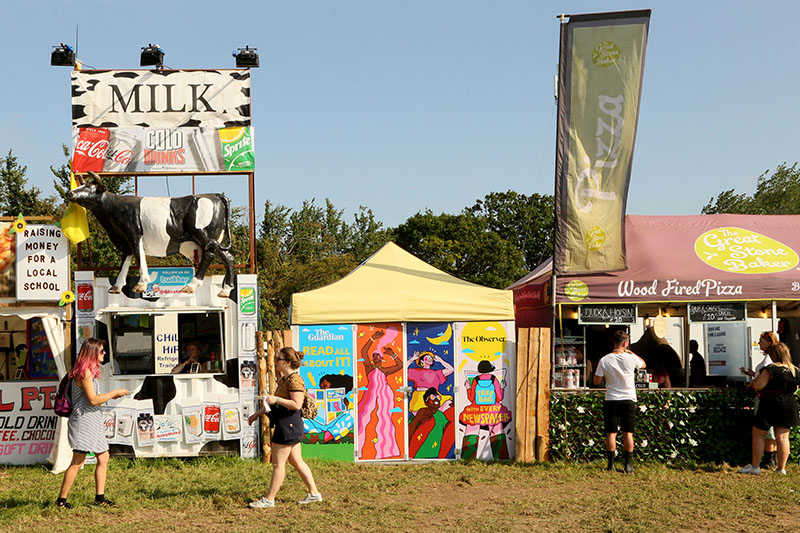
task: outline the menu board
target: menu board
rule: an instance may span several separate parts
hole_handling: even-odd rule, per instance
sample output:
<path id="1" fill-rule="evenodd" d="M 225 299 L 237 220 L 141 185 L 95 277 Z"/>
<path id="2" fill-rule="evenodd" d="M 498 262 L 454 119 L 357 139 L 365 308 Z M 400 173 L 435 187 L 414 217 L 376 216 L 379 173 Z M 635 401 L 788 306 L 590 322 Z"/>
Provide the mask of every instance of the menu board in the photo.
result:
<path id="1" fill-rule="evenodd" d="M 634 304 L 612 304 L 608 305 L 579 305 L 578 323 L 586 325 L 597 324 L 635 324 L 637 321 L 637 306 Z"/>
<path id="2" fill-rule="evenodd" d="M 746 320 L 746 302 L 718 302 L 716 303 L 689 303 L 688 308 L 689 322 L 693 323 L 726 322 L 742 322 Z"/>

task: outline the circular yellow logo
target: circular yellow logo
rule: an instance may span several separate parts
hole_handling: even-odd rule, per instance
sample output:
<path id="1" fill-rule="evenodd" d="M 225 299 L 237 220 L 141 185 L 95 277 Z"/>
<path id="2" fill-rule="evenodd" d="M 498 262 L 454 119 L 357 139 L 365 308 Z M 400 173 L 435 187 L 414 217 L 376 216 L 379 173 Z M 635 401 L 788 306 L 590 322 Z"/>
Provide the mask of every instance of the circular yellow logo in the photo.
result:
<path id="1" fill-rule="evenodd" d="M 591 251 L 596 251 L 602 248 L 606 240 L 606 232 L 600 227 L 595 225 L 589 228 L 584 235 L 584 239 L 587 249 Z"/>
<path id="2" fill-rule="evenodd" d="M 795 251 L 788 246 L 778 241 L 750 230 L 734 227 L 722 227 L 705 232 L 696 239 L 694 247 L 696 255 L 705 263 L 712 267 L 723 271 L 744 274 L 767 274 L 787 271 L 797 266 L 800 259 Z"/>
<path id="3" fill-rule="evenodd" d="M 592 60 L 595 65 L 602 68 L 610 66 L 616 63 L 621 56 L 621 51 L 617 44 L 611 41 L 604 40 L 597 44 L 592 51 Z"/>
<path id="4" fill-rule="evenodd" d="M 580 301 L 584 299 L 588 296 L 588 287 L 583 281 L 577 280 L 573 280 L 568 283 L 565 287 L 565 294 L 570 300 L 575 301 Z"/>

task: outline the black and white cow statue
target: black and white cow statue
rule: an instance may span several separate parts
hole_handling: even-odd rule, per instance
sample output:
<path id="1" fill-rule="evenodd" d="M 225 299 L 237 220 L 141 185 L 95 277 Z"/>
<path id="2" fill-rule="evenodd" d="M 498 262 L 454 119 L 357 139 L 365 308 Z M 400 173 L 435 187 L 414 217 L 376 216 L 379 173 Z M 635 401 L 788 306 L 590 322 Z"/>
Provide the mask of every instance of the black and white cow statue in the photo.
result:
<path id="1" fill-rule="evenodd" d="M 124 254 L 118 277 L 108 292 L 118 294 L 125 281 L 131 261 L 136 254 L 140 272 L 140 278 L 133 291 L 143 293 L 151 280 L 146 262 L 146 255 L 164 257 L 180 253 L 192 260 L 196 251 L 200 253 L 200 261 L 194 278 L 181 291 L 192 294 L 203 279 L 215 255 L 225 265 L 225 277 L 219 297 L 227 297 L 233 287 L 234 263 L 231 253 L 230 212 L 230 200 L 223 194 L 203 194 L 178 197 L 144 197 L 119 195 L 109 192 L 98 175 L 90 171 L 90 178 L 83 184 L 67 193 L 67 199 L 90 210 L 106 231 L 111 241 Z"/>

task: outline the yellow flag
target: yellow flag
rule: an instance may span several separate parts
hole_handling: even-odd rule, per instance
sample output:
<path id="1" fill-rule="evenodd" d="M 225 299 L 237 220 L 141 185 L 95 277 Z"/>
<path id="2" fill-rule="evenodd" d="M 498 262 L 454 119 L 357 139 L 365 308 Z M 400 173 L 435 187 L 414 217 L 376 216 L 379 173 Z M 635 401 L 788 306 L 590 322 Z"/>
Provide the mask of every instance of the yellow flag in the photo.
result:
<path id="1" fill-rule="evenodd" d="M 89 237 L 89 233 L 88 222 L 85 208 L 75 203 L 70 203 L 61 221 L 61 226 L 63 234 L 74 244 L 80 243 Z M 70 190 L 74 189 L 78 186 L 74 176 L 71 171 L 70 178 Z"/>

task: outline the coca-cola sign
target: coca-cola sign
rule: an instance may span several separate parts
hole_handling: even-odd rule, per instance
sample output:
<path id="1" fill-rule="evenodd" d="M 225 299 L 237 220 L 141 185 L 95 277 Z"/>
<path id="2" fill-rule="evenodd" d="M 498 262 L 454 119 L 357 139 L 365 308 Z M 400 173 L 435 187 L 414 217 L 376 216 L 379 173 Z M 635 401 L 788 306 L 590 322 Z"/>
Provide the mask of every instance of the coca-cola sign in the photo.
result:
<path id="1" fill-rule="evenodd" d="M 105 155 L 108 147 L 110 134 L 108 129 L 103 128 L 82 128 L 79 132 L 78 138 L 75 143 L 75 150 L 73 156 L 73 170 L 76 172 L 86 172 L 90 171 L 99 172 L 103 171 Z"/>
<path id="2" fill-rule="evenodd" d="M 93 298 L 93 286 L 89 283 L 79 283 L 77 286 L 77 308 L 81 311 L 93 311 L 94 307 Z"/>

